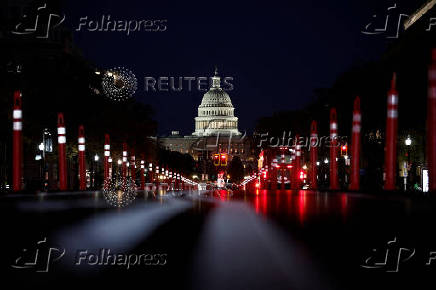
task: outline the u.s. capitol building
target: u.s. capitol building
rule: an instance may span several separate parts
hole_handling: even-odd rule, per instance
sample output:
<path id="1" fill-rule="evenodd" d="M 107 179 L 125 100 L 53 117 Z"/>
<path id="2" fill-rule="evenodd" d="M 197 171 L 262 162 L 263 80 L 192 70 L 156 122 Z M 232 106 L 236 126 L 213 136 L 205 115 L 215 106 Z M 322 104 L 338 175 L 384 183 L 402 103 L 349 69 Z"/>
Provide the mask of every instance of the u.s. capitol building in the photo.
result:
<path id="1" fill-rule="evenodd" d="M 212 78 L 212 83 L 210 88 L 203 96 L 201 103 L 198 107 L 198 115 L 195 119 L 195 130 L 191 135 L 185 136 L 181 136 L 178 131 L 172 131 L 171 135 L 158 138 L 160 146 L 172 151 L 189 154 L 197 161 L 201 160 L 205 158 L 211 159 L 213 154 L 220 153 L 228 153 L 230 161 L 233 156 L 239 156 L 241 160 L 244 164 L 255 161 L 253 149 L 252 151 L 252 140 L 238 130 L 238 119 L 235 115 L 235 109 L 229 95 L 221 86 L 221 78 L 215 69 L 215 74 Z"/>
<path id="2" fill-rule="evenodd" d="M 220 79 L 216 69 L 215 74 L 212 78 L 212 85 L 208 92 L 204 94 L 202 101 L 198 108 L 198 115 L 195 119 L 195 132 L 191 135 L 196 136 L 208 136 L 225 135 L 240 136 L 241 134 L 238 130 L 238 118 L 234 116 L 234 110 L 230 97 L 227 92 L 222 89 L 220 83 Z"/>

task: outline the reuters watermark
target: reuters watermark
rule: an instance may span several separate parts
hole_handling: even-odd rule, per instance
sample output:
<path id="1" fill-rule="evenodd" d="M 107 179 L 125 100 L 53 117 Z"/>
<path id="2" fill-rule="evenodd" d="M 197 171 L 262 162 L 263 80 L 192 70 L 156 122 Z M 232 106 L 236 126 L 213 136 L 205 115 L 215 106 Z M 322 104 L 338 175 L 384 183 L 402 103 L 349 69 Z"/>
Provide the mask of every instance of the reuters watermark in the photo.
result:
<path id="1" fill-rule="evenodd" d="M 213 82 L 213 77 L 206 77 L 178 76 L 180 77 L 166 76 L 155 77 L 149 76 L 144 76 L 144 90 L 147 92 L 172 92 L 191 91 L 196 90 L 201 92 L 205 92 L 209 90 L 212 86 Z M 231 91 L 235 88 L 233 84 L 234 79 L 233 77 L 223 77 L 220 86 L 221 89 L 225 91 Z"/>

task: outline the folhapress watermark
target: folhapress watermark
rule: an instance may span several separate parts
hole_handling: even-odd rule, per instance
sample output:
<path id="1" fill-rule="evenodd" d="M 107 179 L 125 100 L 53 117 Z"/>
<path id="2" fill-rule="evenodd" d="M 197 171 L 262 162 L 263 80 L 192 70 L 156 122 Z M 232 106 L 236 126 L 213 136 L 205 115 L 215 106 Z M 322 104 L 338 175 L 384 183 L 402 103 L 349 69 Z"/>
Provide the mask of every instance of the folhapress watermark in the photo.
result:
<path id="1" fill-rule="evenodd" d="M 135 254 L 115 253 L 108 249 L 103 248 L 96 252 L 92 252 L 88 250 L 78 250 L 75 261 L 75 265 L 79 266 L 83 265 L 92 266 L 121 266 L 129 269 L 134 266 L 165 266 L 167 263 L 167 254 L 161 253 L 149 253 Z"/>
<path id="2" fill-rule="evenodd" d="M 35 38 L 48 39 L 51 30 L 57 27 L 65 21 L 65 14 L 61 15 L 54 13 L 48 8 L 46 2 L 41 6 L 37 7 L 36 15 L 35 15 L 33 20 L 26 14 L 23 15 L 21 21 L 15 25 L 14 30 L 10 33 L 17 35 L 35 35 Z"/>
<path id="3" fill-rule="evenodd" d="M 76 31 L 101 32 L 125 32 L 127 36 L 134 32 L 163 32 L 167 30 L 167 19 L 136 19 L 130 20 L 122 19 L 124 20 L 115 19 L 111 18 L 111 15 L 103 15 L 98 19 L 88 19 L 88 16 L 81 17 Z"/>
<path id="4" fill-rule="evenodd" d="M 163 32 L 167 30 L 168 26 L 168 19 L 120 19 L 109 14 L 95 17 L 83 16 L 79 19 L 77 24 L 73 23 L 73 27 L 76 32 L 95 32 L 106 33 L 111 32 L 124 33 L 128 36 L 137 32 Z M 65 14 L 59 14 L 45 3 L 37 8 L 31 16 L 27 14 L 22 15 L 20 22 L 14 26 L 16 27 L 10 32 L 15 35 L 33 35 L 37 38 L 48 39 L 51 31 L 57 28 L 67 19 Z"/>
<path id="5" fill-rule="evenodd" d="M 82 266 L 109 267 L 113 266 L 118 267 L 122 267 L 127 270 L 133 267 L 146 266 L 165 266 L 167 263 L 167 253 L 152 253 L 148 252 L 142 253 L 128 253 L 116 252 L 111 249 L 102 248 L 97 250 L 82 249 L 75 251 L 76 255 L 70 269 Z M 31 247 L 22 249 L 21 254 L 15 259 L 11 265 L 12 268 L 21 270 L 25 269 L 41 273 L 47 273 L 55 263 L 65 256 L 66 249 L 49 245 L 46 237 Z"/>
<path id="6" fill-rule="evenodd" d="M 22 253 L 15 260 L 11 267 L 17 269 L 32 269 L 38 272 L 48 272 L 51 265 L 55 262 L 62 258 L 65 254 L 65 249 L 62 248 L 49 246 L 47 242 L 47 237 L 36 243 L 33 247 L 27 248 L 22 249 Z"/>
<path id="7" fill-rule="evenodd" d="M 329 148 L 330 147 L 339 147 L 343 144 L 347 144 L 348 136 L 334 136 L 336 137 L 328 136 L 298 136 L 300 137 L 293 136 L 291 131 L 287 132 L 285 130 L 281 136 L 271 135 L 270 136 L 268 132 L 264 133 L 256 133 L 254 137 L 258 137 L 259 142 L 256 147 L 269 147 L 273 148 L 284 147 L 290 147 L 294 145 L 298 145 L 302 148 L 320 147 L 324 146 Z"/>
<path id="8" fill-rule="evenodd" d="M 408 29 L 417 21 L 422 18 L 423 23 L 425 23 L 425 31 L 430 33 L 433 29 L 433 26 L 436 26 L 436 17 L 434 17 L 427 15 L 428 11 L 432 9 L 436 3 L 436 0 L 432 0 L 411 15 L 398 12 L 396 2 L 393 6 L 387 7 L 386 14 L 381 17 L 378 17 L 377 14 L 372 15 L 372 20 L 367 24 L 365 26 L 361 33 L 368 35 L 386 35 L 386 38 L 391 39 L 395 39 L 399 38 L 400 34 L 404 31 Z"/>
<path id="9" fill-rule="evenodd" d="M 388 241 L 385 247 L 372 249 L 371 254 L 366 258 L 360 266 L 360 268 L 377 270 L 385 272 L 391 272 L 396 273 L 400 271 L 400 266 L 407 263 L 411 264 L 415 267 L 428 267 L 436 265 L 436 251 L 432 250 L 424 250 L 420 251 L 413 247 L 401 245 L 396 237 L 392 240 Z"/>

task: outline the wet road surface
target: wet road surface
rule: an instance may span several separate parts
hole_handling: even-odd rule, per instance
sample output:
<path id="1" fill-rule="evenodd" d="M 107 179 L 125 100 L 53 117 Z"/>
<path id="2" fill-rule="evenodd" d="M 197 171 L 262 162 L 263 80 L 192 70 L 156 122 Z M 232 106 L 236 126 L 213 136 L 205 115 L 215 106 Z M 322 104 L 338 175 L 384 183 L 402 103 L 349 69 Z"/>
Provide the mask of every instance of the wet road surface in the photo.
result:
<path id="1" fill-rule="evenodd" d="M 39 286 L 58 289 L 65 283 L 79 287 L 94 284 L 101 287 L 115 288 L 140 284 L 150 288 L 157 286 L 161 289 L 251 289 L 427 289 L 436 273 L 436 237 L 435 233 L 436 203 L 433 198 L 379 194 L 288 191 L 245 192 L 211 191 L 168 192 L 157 195 L 140 192 L 132 204 L 124 208 L 114 208 L 105 201 L 101 192 L 80 192 L 25 195 L 9 195 L 0 197 L 2 240 L 1 269 L 5 279 L 20 289 Z M 35 254 L 38 249 L 38 256 L 35 263 Z"/>

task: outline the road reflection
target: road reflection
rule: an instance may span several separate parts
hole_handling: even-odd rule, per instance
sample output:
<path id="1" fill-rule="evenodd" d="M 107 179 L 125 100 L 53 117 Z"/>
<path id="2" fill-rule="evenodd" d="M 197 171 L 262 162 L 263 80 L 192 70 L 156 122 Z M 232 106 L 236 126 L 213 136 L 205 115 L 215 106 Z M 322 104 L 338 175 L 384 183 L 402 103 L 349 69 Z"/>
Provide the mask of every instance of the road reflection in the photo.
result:
<path id="1" fill-rule="evenodd" d="M 348 216 L 350 204 L 349 196 L 345 193 L 318 192 L 303 190 L 279 190 L 275 191 L 267 190 L 260 190 L 258 189 L 252 192 L 246 191 L 234 192 L 223 190 L 214 191 L 213 196 L 221 201 L 242 200 L 252 206 L 257 214 L 265 216 L 286 216 L 297 219 L 301 224 L 312 218 L 319 218 L 326 214 L 331 215 L 336 215 L 340 216 L 345 220 Z"/>

